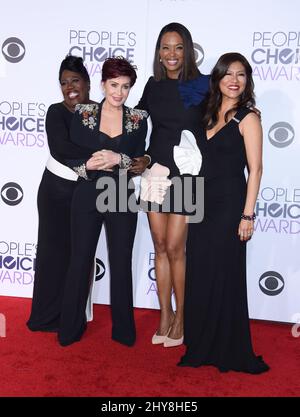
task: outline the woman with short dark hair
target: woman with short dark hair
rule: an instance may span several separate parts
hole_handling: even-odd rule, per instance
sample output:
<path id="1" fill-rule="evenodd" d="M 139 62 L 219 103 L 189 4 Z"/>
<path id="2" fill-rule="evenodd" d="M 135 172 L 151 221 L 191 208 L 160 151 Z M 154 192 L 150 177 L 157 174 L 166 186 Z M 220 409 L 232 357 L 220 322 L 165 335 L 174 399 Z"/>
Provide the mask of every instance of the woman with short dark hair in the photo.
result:
<path id="1" fill-rule="evenodd" d="M 201 120 L 201 111 L 202 101 L 207 92 L 209 79 L 206 75 L 201 74 L 196 65 L 193 42 L 189 30 L 183 25 L 173 21 L 162 28 L 157 39 L 154 56 L 153 70 L 154 76 L 150 77 L 144 89 L 142 97 L 137 107 L 144 109 L 149 113 L 153 128 L 151 134 L 147 151 L 151 158 L 151 162 L 145 161 L 148 166 L 146 173 L 142 178 L 141 187 L 141 202 L 147 212 L 155 251 L 155 271 L 158 296 L 160 307 L 160 321 L 152 339 L 152 344 L 160 344 L 166 347 L 175 347 L 182 344 L 184 335 L 183 318 L 185 274 L 185 249 L 188 221 L 188 216 L 195 214 L 188 209 L 196 202 L 195 194 L 192 189 L 185 188 L 185 184 L 193 182 L 199 171 L 201 162 L 198 149 L 188 151 L 189 155 L 184 162 L 188 169 L 181 167 L 175 157 L 174 150 L 185 152 L 184 146 L 180 149 L 184 130 L 188 131 L 189 136 L 192 140 L 195 148 L 197 147 L 193 133 L 199 129 Z M 172 295 L 174 291 L 176 307 L 174 312 L 172 302 Z M 143 160 L 141 159 L 135 164 L 141 164 Z M 156 181 L 160 177 L 160 184 Z"/>
<path id="2" fill-rule="evenodd" d="M 70 258 L 70 221 L 71 201 L 77 182 L 78 177 L 66 164 L 68 159 L 82 159 L 87 160 L 91 154 L 91 150 L 83 150 L 70 141 L 70 127 L 77 103 L 92 103 L 89 97 L 90 85 L 90 78 L 81 58 L 69 55 L 61 63 L 59 71 L 59 81 L 64 101 L 50 105 L 46 117 L 46 130 L 50 155 L 38 191 L 38 206 L 39 220 L 37 250 L 32 304 L 30 317 L 27 323 L 28 328 L 33 331 L 57 331 L 59 324 L 63 291 Z M 90 266 L 90 271 L 93 267 L 93 261 Z"/>

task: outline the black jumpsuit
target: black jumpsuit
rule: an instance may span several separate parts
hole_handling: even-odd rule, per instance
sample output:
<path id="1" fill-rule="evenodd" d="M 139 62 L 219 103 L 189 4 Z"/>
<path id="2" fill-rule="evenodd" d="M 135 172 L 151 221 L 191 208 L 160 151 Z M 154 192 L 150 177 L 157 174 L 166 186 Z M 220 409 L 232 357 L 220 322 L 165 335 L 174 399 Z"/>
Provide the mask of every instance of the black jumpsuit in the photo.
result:
<path id="1" fill-rule="evenodd" d="M 108 251 L 110 267 L 110 288 L 112 319 L 112 339 L 129 346 L 134 344 L 136 335 L 133 311 L 132 276 L 132 253 L 137 221 L 137 214 L 126 209 L 123 213 L 118 208 L 114 211 L 97 210 L 96 201 L 102 190 L 96 188 L 97 180 L 111 178 L 114 182 L 118 191 L 119 177 L 119 172 L 94 171 L 89 174 L 89 179 L 80 179 L 74 193 L 72 205 L 71 229 L 72 245 L 71 261 L 67 276 L 63 300 L 63 307 L 59 330 L 59 341 L 61 345 L 68 345 L 80 339 L 86 327 L 85 307 L 88 295 L 90 266 L 95 254 L 98 240 L 103 222 L 106 228 Z M 71 129 L 71 138 L 77 144 L 93 152 L 102 149 L 106 149 L 125 154 L 132 158 L 144 155 L 147 127 L 146 112 L 130 109 L 123 105 L 123 131 L 121 135 L 113 138 L 99 131 L 102 104 L 91 107 L 78 109 L 75 113 Z M 116 194 L 113 189 L 112 194 Z"/>
<path id="2" fill-rule="evenodd" d="M 65 279 L 70 259 L 70 249 L 71 245 L 70 234 L 70 222 L 71 202 L 77 182 L 63 178 L 52 173 L 46 168 L 43 174 L 37 196 L 39 220 L 35 275 L 31 313 L 27 325 L 30 330 L 54 331 L 58 330 Z M 50 154 L 60 163 L 66 165 L 66 158 L 76 158 L 88 159 L 92 151 L 82 149 L 70 141 L 70 126 L 74 114 L 61 103 L 56 103 L 49 107 L 46 117 L 46 129 Z"/>

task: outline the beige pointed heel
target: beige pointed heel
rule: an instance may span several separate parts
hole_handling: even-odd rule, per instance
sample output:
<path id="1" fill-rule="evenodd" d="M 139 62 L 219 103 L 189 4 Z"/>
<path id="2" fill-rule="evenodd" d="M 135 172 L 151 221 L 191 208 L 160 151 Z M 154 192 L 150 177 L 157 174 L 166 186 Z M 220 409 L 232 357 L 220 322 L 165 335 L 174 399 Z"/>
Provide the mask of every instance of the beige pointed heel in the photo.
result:
<path id="1" fill-rule="evenodd" d="M 164 347 L 174 347 L 179 346 L 183 344 L 183 340 L 184 338 L 182 335 L 182 337 L 178 339 L 173 339 L 165 336 Z"/>
<path id="2" fill-rule="evenodd" d="M 166 335 L 157 335 L 157 333 L 154 334 L 152 338 L 152 344 L 156 345 L 159 344 L 164 344 L 165 341 L 168 336 L 169 332 L 170 334 L 171 327 L 170 327 Z"/>

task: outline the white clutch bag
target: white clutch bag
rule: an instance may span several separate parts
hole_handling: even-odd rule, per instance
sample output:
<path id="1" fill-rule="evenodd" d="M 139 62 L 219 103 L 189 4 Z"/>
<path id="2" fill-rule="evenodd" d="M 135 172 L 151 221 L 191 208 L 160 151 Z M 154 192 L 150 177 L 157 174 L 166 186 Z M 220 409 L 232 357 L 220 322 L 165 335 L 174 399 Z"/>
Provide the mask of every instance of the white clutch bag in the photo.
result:
<path id="1" fill-rule="evenodd" d="M 154 203 L 162 204 L 166 193 L 168 188 L 172 183 L 167 177 L 170 173 L 169 169 L 161 164 L 155 163 L 151 168 L 145 170 L 141 177 L 141 194 L 140 196 L 143 201 L 156 202 Z"/>
<path id="2" fill-rule="evenodd" d="M 173 154 L 174 160 L 181 174 L 198 175 L 202 164 L 202 156 L 200 151 L 197 145 L 196 140 L 192 132 L 188 130 L 182 130 L 180 142 L 178 146 L 174 146 L 173 150 Z"/>

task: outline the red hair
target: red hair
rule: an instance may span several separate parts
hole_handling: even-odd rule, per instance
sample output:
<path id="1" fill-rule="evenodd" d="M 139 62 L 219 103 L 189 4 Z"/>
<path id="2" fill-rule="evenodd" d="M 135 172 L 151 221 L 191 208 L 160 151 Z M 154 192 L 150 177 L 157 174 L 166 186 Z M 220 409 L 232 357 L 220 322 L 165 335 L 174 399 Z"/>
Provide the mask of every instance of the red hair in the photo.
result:
<path id="1" fill-rule="evenodd" d="M 137 76 L 134 66 L 127 60 L 121 56 L 117 57 L 107 58 L 104 63 L 102 69 L 102 81 L 104 82 L 109 79 L 116 78 L 120 76 L 128 76 L 130 79 L 130 88 L 135 84 Z"/>

